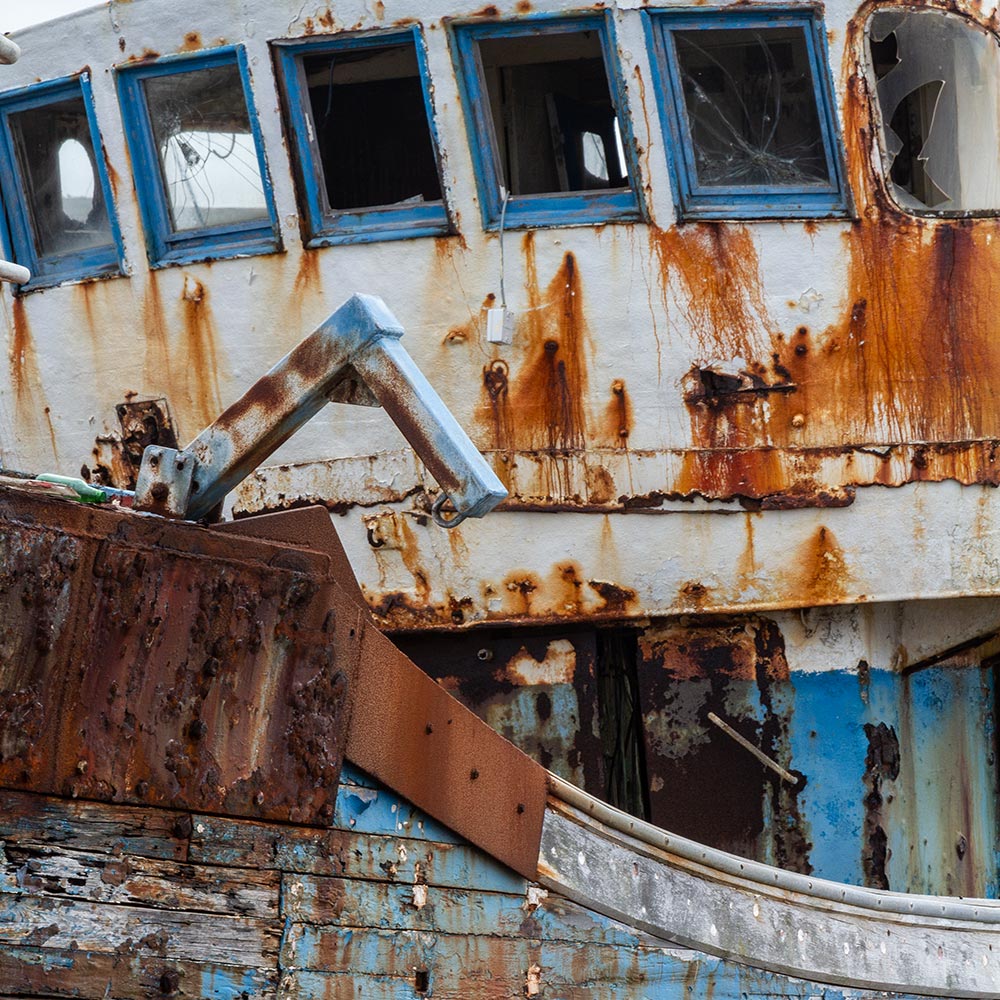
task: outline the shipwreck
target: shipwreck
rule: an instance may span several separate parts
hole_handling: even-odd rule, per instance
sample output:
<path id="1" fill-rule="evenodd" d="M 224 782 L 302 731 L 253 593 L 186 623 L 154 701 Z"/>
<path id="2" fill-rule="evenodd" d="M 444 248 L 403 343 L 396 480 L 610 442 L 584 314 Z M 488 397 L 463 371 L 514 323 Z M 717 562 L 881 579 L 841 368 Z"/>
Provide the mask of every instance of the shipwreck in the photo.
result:
<path id="1" fill-rule="evenodd" d="M 1 324 L 7 347 L 0 390 L 0 996 L 22 998 L 727 998 L 997 997 L 1000 993 L 1000 828 L 996 722 L 1000 652 L 1000 308 L 1000 42 L 996 11 L 978 3 L 503 3 L 114 0 L 0 41 Z"/>

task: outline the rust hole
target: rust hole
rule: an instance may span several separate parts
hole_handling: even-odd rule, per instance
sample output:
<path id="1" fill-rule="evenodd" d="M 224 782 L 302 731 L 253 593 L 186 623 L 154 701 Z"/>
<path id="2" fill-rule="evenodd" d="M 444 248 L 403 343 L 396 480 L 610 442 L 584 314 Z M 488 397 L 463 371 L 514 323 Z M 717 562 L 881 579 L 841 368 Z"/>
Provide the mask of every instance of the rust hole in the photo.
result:
<path id="1" fill-rule="evenodd" d="M 429 971 L 425 969 L 416 969 L 414 972 L 414 991 L 419 994 L 427 994 L 429 990 Z"/>

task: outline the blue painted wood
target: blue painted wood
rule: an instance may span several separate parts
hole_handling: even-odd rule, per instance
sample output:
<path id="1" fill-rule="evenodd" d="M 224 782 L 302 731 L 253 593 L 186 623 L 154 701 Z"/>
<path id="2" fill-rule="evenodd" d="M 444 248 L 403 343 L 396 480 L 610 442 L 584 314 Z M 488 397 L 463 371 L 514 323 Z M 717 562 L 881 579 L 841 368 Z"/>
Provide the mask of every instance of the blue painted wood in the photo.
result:
<path id="1" fill-rule="evenodd" d="M 411 884 L 419 877 L 432 885 L 447 887 L 464 887 L 523 894 L 526 883 L 523 879 L 477 849 L 465 844 L 451 844 L 339 830 L 325 831 L 309 828 L 251 823 L 218 817 L 196 816 L 188 858 L 193 863 L 270 869 Z"/>
<path id="2" fill-rule="evenodd" d="M 5 209 L 0 231 L 6 256 L 29 269 L 33 277 L 23 290 L 46 287 L 67 281 L 124 272 L 124 249 L 102 143 L 93 103 L 89 74 L 84 72 L 77 76 L 49 81 L 3 94 L 0 98 L 0 193 Z M 55 103 L 76 98 L 82 100 L 88 122 L 95 167 L 105 204 L 111 239 L 107 245 L 80 251 L 43 255 L 38 251 L 38 241 L 33 227 L 28 186 L 20 168 L 9 118 L 13 113 L 42 109 Z"/>
<path id="3" fill-rule="evenodd" d="M 117 80 L 124 130 L 131 158 L 137 195 L 146 237 L 147 253 L 151 267 L 191 263 L 195 261 L 275 252 L 281 249 L 273 192 L 254 100 L 249 66 L 243 46 L 227 46 L 194 55 L 170 56 L 117 69 Z M 146 79 L 234 64 L 239 69 L 266 205 L 266 219 L 236 224 L 175 231 L 171 222 L 169 205 L 143 85 Z"/>
<path id="4" fill-rule="evenodd" d="M 612 947 L 590 944 L 356 929 L 345 929 L 322 943 L 311 937 L 290 936 L 283 960 L 291 962 L 281 993 L 293 999 L 328 995 L 413 999 L 416 970 L 426 973 L 427 995 L 442 1000 L 507 1000 L 511 997 L 537 995 L 548 1000 L 592 1000 L 611 997 L 632 1000 L 750 1000 L 754 998 L 794 998 L 808 1000 L 901 1000 L 901 995 L 842 989 L 771 974 L 663 944 L 658 946 Z M 529 968 L 537 975 L 538 994 L 527 993 Z"/>
<path id="5" fill-rule="evenodd" d="M 507 20 L 449 24 L 454 65 L 465 111 L 466 123 L 483 223 L 487 230 L 499 229 L 503 198 L 501 192 L 503 175 L 495 140 L 489 100 L 478 57 L 478 43 L 484 39 L 529 37 L 586 31 L 595 32 L 600 39 L 608 80 L 609 92 L 621 128 L 630 186 L 627 190 L 575 192 L 509 197 L 504 220 L 505 228 L 588 225 L 627 221 L 639 221 L 645 217 L 645 204 L 640 195 L 639 165 L 627 107 L 626 93 L 613 41 L 611 12 L 600 14 L 550 16 L 534 14 Z"/>
<path id="6" fill-rule="evenodd" d="M 839 130 L 834 112 L 822 19 L 815 10 L 786 7 L 756 8 L 752 11 L 740 9 L 693 11 L 689 9 L 644 11 L 646 37 L 650 51 L 657 105 L 662 125 L 676 204 L 681 218 L 714 219 L 735 219 L 842 216 L 850 213 Z M 800 28 L 807 48 L 830 183 L 813 185 L 762 185 L 704 186 L 698 182 L 689 120 L 672 32 L 683 30 L 763 29 L 778 27 Z"/>
<path id="7" fill-rule="evenodd" d="M 442 191 L 445 187 L 441 169 L 440 141 L 435 120 L 425 46 L 420 27 L 412 26 L 404 29 L 342 34 L 304 41 L 274 43 L 274 50 L 279 79 L 284 97 L 284 109 L 292 139 L 293 159 L 301 202 L 305 211 L 304 244 L 310 248 L 342 244 L 362 243 L 442 235 L 452 232 L 453 227 L 445 201 L 408 205 L 382 206 L 362 210 L 334 211 L 327 204 L 325 179 L 315 139 L 316 129 L 302 66 L 303 57 L 397 45 L 413 46 L 418 65 L 427 121 Z"/>

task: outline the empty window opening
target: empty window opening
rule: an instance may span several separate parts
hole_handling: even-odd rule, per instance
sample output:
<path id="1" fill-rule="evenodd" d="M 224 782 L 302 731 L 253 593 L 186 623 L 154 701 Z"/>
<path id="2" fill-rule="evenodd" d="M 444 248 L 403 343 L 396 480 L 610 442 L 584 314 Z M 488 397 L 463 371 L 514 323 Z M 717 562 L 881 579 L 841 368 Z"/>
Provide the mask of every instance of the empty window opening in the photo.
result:
<path id="1" fill-rule="evenodd" d="M 698 186 L 787 186 L 829 185 L 831 178 L 805 35 L 801 27 L 765 28 L 673 31 L 677 62 L 689 130 L 689 144 Z"/>
<path id="2" fill-rule="evenodd" d="M 996 38 L 962 17 L 937 11 L 894 9 L 874 13 L 869 25 L 869 46 L 881 123 L 882 145 L 890 189 L 899 206 L 911 211 L 950 214 L 996 211 L 1000 205 L 1000 62 Z"/>
<path id="3" fill-rule="evenodd" d="M 412 43 L 373 47 L 361 47 L 305 56 L 302 61 L 328 210 L 340 211 L 441 201 L 442 193 L 415 48 Z"/>
<path id="4" fill-rule="evenodd" d="M 604 60 L 600 35 L 596 30 L 484 39 L 478 42 L 502 182 L 512 196 L 628 188 L 628 178 L 623 145 Z"/>
<path id="5" fill-rule="evenodd" d="M 38 257 L 49 257 L 110 246 L 113 242 L 110 221 L 101 184 L 98 179 L 91 132 L 83 97 L 76 97 L 10 114 L 9 121 L 20 172 L 26 189 L 26 206 L 30 217 L 34 250 Z"/>
<path id="6" fill-rule="evenodd" d="M 178 232 L 268 220 L 268 210 L 254 138 L 252 132 L 239 67 L 233 64 L 146 78 L 143 85 L 173 231 Z"/>

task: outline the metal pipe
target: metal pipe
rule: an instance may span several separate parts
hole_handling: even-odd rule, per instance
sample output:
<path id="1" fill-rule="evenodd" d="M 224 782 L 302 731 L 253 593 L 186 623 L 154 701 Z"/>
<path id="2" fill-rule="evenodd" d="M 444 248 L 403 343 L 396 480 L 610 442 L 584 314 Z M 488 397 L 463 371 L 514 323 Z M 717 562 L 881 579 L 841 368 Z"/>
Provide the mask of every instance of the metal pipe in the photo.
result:
<path id="1" fill-rule="evenodd" d="M 5 281 L 16 284 L 25 284 L 31 280 L 31 272 L 25 267 L 9 261 L 0 260 L 0 281 Z"/>
<path id="2" fill-rule="evenodd" d="M 799 785 L 799 779 L 781 766 L 725 722 L 713 712 L 708 712 L 708 719 L 716 726 L 754 756 L 757 760 L 777 774 L 781 779 L 794 786 Z"/>
<path id="3" fill-rule="evenodd" d="M 7 64 L 13 64 L 20 58 L 21 52 L 20 47 L 14 42 L 5 36 L 0 34 L 0 63 Z"/>

